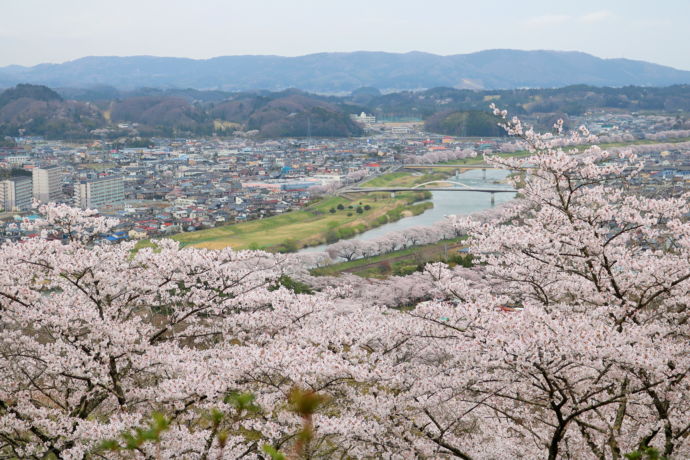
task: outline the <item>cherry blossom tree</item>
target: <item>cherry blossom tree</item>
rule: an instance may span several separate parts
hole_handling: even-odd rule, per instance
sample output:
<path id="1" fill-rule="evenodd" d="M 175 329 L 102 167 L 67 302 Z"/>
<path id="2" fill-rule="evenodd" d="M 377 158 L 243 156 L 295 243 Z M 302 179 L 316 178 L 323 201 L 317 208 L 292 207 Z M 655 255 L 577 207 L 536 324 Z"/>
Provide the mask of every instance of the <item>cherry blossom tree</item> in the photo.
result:
<path id="1" fill-rule="evenodd" d="M 286 257 L 255 251 L 231 251 L 181 250 L 175 241 L 159 240 L 154 248 L 135 250 L 133 244 L 95 245 L 86 237 L 63 241 L 37 238 L 25 242 L 3 244 L 0 249 L 0 454 L 10 458 L 116 458 L 117 452 L 99 451 L 100 444 L 146 424 L 153 413 L 163 413 L 169 422 L 158 443 L 138 444 L 134 453 L 142 458 L 235 458 L 260 456 L 262 444 L 288 449 L 301 425 L 300 418 L 286 407 L 287 397 L 296 387 L 326 395 L 338 404 L 337 414 L 322 416 L 308 449 L 311 456 L 326 457 L 337 452 L 353 456 L 370 455 L 377 449 L 358 439 L 375 439 L 365 421 L 366 407 L 354 404 L 355 382 L 377 381 L 384 368 L 365 358 L 371 354 L 363 347 L 380 334 L 384 306 L 358 310 L 332 296 L 296 294 L 279 285 L 280 277 L 292 270 Z M 61 207 L 43 209 L 49 230 L 80 228 L 85 234 L 104 231 L 114 222 Z M 233 395 L 254 394 L 256 411 L 239 413 Z M 383 335 L 376 343 L 394 340 Z M 351 400 L 354 411 L 346 410 Z"/>
<path id="2" fill-rule="evenodd" d="M 627 178 L 636 176 L 642 166 L 632 151 L 566 150 L 561 146 L 591 142 L 587 130 L 565 135 L 558 123 L 553 134 L 540 135 L 496 108 L 510 132 L 533 151 L 530 157 L 485 159 L 513 171 L 521 197 L 494 215 L 454 219 L 456 232 L 466 232 L 477 266 L 471 269 L 432 264 L 411 276 L 379 281 L 353 277 L 310 279 L 316 292 L 301 295 L 284 282 L 286 275 L 308 278 L 297 257 L 250 251 L 182 249 L 172 240 L 159 240 L 154 247 L 135 250 L 134 244 L 98 245 L 95 236 L 112 228 L 113 221 L 65 207 L 43 207 L 42 238 L 0 245 L 0 454 L 5 458 L 121 458 L 119 448 L 137 458 L 227 459 L 276 457 L 281 453 L 309 458 L 622 459 L 625 453 L 652 447 L 668 458 L 690 458 L 690 354 L 686 352 L 690 330 L 690 195 L 659 199 L 643 198 L 627 188 Z M 416 243 L 448 234 L 447 222 L 441 233 L 414 230 Z M 387 247 L 410 245 L 409 238 L 400 232 Z M 341 243 L 352 259 L 362 249 L 351 241 Z M 304 263 L 321 264 L 322 254 Z"/>
<path id="3" fill-rule="evenodd" d="M 350 261 L 358 257 L 360 253 L 360 244 L 353 240 L 342 240 L 338 242 L 331 245 L 326 249 L 331 259 L 335 259 L 340 258 L 345 260 Z"/>
<path id="4" fill-rule="evenodd" d="M 477 152 L 473 150 L 456 148 L 452 150 L 435 151 L 431 151 L 421 155 L 406 155 L 403 162 L 410 164 L 433 164 L 441 162 L 467 159 L 477 157 Z"/>
<path id="5" fill-rule="evenodd" d="M 457 223 L 469 230 L 471 247 L 489 284 L 471 286 L 467 279 L 440 268 L 434 276 L 446 299 L 419 304 L 409 315 L 421 321 L 411 322 L 407 345 L 418 352 L 401 363 L 397 387 L 401 400 L 393 417 L 401 424 L 424 435 L 438 454 L 467 458 L 617 458 L 639 447 L 655 446 L 665 457 L 682 458 L 690 456 L 689 386 L 690 359 L 687 352 L 690 296 L 690 232 L 688 194 L 676 199 L 646 199 L 627 191 L 625 178 L 636 174 L 641 166 L 633 154 L 624 151 L 613 154 L 593 146 L 582 153 L 555 148 L 552 135 L 538 135 L 517 120 L 506 120 L 507 129 L 530 145 L 532 157 L 486 160 L 522 173 L 522 198 L 500 222 L 476 223 L 464 218 Z"/>
<path id="6" fill-rule="evenodd" d="M 653 133 L 649 133 L 645 135 L 645 139 L 659 140 L 663 139 L 684 138 L 690 137 L 690 130 L 684 129 L 680 129 L 678 130 L 671 130 L 661 131 Z"/>

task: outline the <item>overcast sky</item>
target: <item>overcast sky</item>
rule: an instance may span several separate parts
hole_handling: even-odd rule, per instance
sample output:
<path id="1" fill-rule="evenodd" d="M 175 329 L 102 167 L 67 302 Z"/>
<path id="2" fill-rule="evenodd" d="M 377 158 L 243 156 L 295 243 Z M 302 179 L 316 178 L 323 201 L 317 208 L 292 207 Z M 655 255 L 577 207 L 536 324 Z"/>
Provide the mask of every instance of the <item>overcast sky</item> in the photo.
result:
<path id="1" fill-rule="evenodd" d="M 62 62 L 90 55 L 146 55 L 206 58 L 223 55 L 266 54 L 293 56 L 319 52 L 366 50 L 400 52 L 416 50 L 446 55 L 498 48 L 576 50 L 607 58 L 616 57 L 639 59 L 690 70 L 690 0 L 581 0 L 568 2 L 536 0 L 247 0 L 0 0 L 0 66 L 13 64 L 30 65 L 46 62 Z"/>

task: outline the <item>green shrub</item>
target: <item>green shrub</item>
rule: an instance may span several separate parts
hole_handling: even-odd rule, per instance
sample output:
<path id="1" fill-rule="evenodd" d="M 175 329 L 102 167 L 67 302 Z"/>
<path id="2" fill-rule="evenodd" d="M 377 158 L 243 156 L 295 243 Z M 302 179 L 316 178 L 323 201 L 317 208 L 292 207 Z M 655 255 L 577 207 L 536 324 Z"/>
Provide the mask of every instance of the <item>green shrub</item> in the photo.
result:
<path id="1" fill-rule="evenodd" d="M 418 271 L 418 265 L 412 264 L 408 264 L 404 262 L 400 262 L 393 265 L 393 274 L 397 276 L 404 276 L 409 275 Z"/>
<path id="2" fill-rule="evenodd" d="M 339 236 L 337 230 L 333 228 L 332 228 L 328 230 L 327 231 L 325 235 L 326 243 L 331 244 L 336 242 L 339 240 Z"/>
<path id="3" fill-rule="evenodd" d="M 297 241 L 291 238 L 286 240 L 277 247 L 278 252 L 283 253 L 296 253 L 299 248 Z"/>
<path id="4" fill-rule="evenodd" d="M 388 261 L 383 261 L 377 266 L 378 270 L 381 275 L 387 275 L 391 273 L 392 273 L 392 267 L 390 262 Z"/>
<path id="5" fill-rule="evenodd" d="M 297 294 L 313 294 L 314 292 L 311 287 L 292 278 L 286 275 L 283 275 L 278 279 L 276 284 L 268 289 L 271 290 L 276 290 L 281 286 L 286 288 Z"/>
<path id="6" fill-rule="evenodd" d="M 355 235 L 355 231 L 353 228 L 347 227 L 342 227 L 337 230 L 338 239 L 345 239 L 353 237 Z"/>

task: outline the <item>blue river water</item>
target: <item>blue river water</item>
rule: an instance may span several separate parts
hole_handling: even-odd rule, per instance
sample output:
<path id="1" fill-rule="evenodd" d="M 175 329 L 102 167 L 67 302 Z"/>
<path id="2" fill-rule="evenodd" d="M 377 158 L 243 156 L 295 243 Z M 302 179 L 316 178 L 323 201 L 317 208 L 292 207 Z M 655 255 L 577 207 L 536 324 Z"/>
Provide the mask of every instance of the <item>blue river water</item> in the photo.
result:
<path id="1" fill-rule="evenodd" d="M 491 207 L 511 200 L 515 197 L 515 193 L 497 193 L 493 195 L 494 201 L 492 205 L 492 195 L 484 192 L 467 192 L 437 191 L 432 193 L 432 200 L 434 207 L 419 215 L 409 217 L 369 230 L 354 237 L 354 239 L 369 240 L 377 238 L 390 232 L 402 230 L 416 226 L 429 226 L 441 220 L 446 216 L 453 215 L 465 215 L 484 210 Z M 510 172 L 503 170 L 486 169 L 488 170 L 471 170 L 448 179 L 450 181 L 456 181 L 470 187 L 512 188 L 504 182 Z M 321 245 L 302 249 L 300 252 L 317 252 L 324 251 L 327 245 Z M 456 186 L 456 188 L 462 188 L 461 184 Z"/>

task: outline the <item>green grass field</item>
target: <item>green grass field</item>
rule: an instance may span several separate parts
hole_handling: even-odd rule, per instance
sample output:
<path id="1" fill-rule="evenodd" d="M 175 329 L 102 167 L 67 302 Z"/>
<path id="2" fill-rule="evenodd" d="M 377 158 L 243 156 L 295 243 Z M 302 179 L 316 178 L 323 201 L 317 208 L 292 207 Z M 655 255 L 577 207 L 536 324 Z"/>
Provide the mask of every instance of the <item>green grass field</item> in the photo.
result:
<path id="1" fill-rule="evenodd" d="M 368 278 L 386 278 L 391 275 L 411 272 L 415 270 L 421 265 L 431 262 L 440 261 L 447 261 L 458 255 L 458 250 L 464 246 L 463 242 L 467 237 L 459 237 L 453 239 L 443 240 L 436 243 L 408 248 L 372 257 L 349 261 L 322 267 L 312 270 L 312 274 L 318 276 L 336 276 L 342 273 L 349 273 Z"/>
<path id="2" fill-rule="evenodd" d="M 407 171 L 400 171 L 392 173 L 379 176 L 360 185 L 362 187 L 388 187 L 392 186 L 409 187 L 428 182 L 443 180 L 448 178 L 454 173 L 451 171 L 438 171 L 423 173 L 425 174 L 414 173 Z"/>
<path id="3" fill-rule="evenodd" d="M 81 165 L 81 167 L 91 169 L 98 171 L 101 171 L 109 169 L 116 167 L 116 164 L 112 162 L 105 162 L 103 163 L 85 163 Z"/>
<path id="4" fill-rule="evenodd" d="M 389 194 L 377 194 L 358 195 L 353 199 L 341 197 L 328 197 L 304 209 L 262 219 L 176 235 L 172 237 L 187 246 L 217 249 L 230 246 L 236 249 L 260 248 L 278 249 L 288 241 L 292 246 L 301 247 L 326 243 L 327 237 L 340 238 L 353 235 L 382 224 L 402 215 L 418 213 L 434 205 L 428 202 L 411 204 L 423 196 L 419 193 L 412 192 L 398 195 L 391 199 Z M 364 210 L 360 215 L 355 209 L 361 204 L 362 208 L 369 206 L 370 210 Z M 345 209 L 337 210 L 338 205 L 342 205 Z M 336 213 L 331 213 L 330 209 L 336 209 Z"/>

